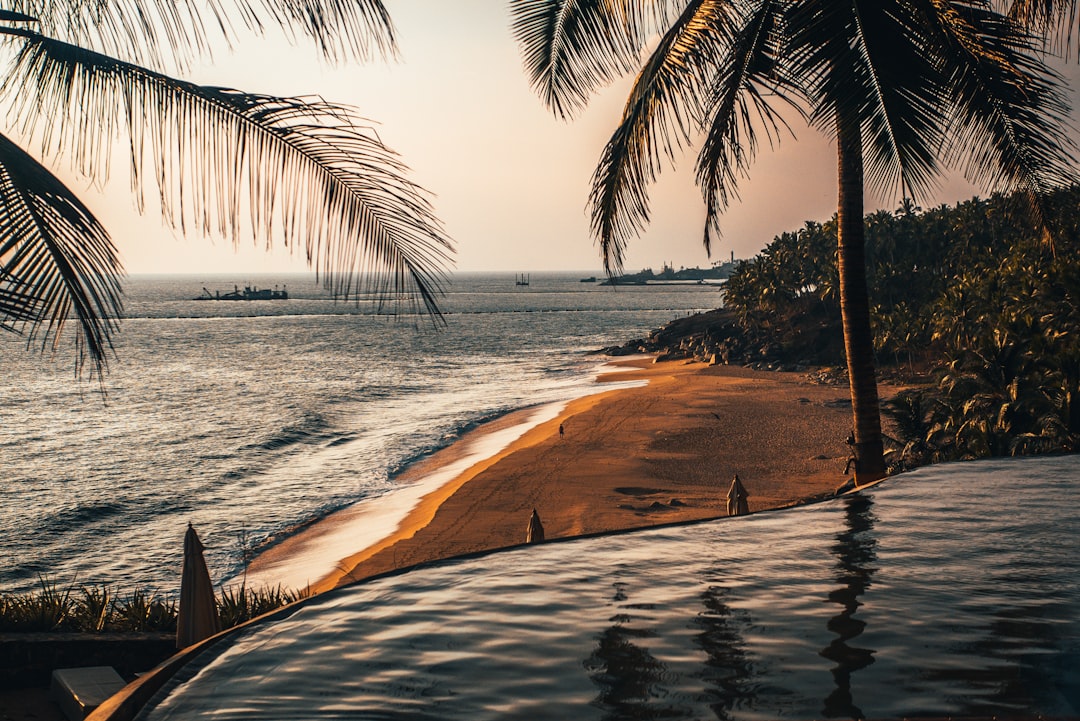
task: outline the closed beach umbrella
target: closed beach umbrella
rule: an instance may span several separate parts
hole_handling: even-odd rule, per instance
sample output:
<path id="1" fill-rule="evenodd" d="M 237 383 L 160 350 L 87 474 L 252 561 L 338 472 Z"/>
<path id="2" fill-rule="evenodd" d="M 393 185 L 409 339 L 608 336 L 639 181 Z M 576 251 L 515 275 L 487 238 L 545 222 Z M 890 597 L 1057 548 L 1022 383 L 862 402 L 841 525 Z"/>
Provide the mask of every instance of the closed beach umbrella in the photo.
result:
<path id="1" fill-rule="evenodd" d="M 185 648 L 217 633 L 220 629 L 215 603 L 215 595 L 203 553 L 204 548 L 193 526 L 189 523 L 184 542 L 184 553 L 179 607 L 177 623 L 177 648 Z"/>
<path id="2" fill-rule="evenodd" d="M 544 541 L 544 530 L 537 511 L 533 509 L 528 525 L 526 539 L 526 543 L 532 544 Z"/>
<path id="3" fill-rule="evenodd" d="M 733 479 L 732 483 L 727 495 L 727 512 L 729 516 L 746 515 L 749 513 L 748 504 L 748 493 L 736 473 Z"/>

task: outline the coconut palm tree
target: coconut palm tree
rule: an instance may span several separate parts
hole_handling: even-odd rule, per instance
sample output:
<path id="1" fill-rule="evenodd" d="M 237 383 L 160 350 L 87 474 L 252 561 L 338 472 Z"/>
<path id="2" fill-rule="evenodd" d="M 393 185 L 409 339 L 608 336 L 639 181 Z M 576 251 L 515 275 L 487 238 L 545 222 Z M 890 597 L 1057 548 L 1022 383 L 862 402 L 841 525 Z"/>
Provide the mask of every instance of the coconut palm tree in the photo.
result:
<path id="1" fill-rule="evenodd" d="M 917 199 L 928 194 L 943 169 L 958 166 L 973 180 L 995 189 L 1024 188 L 1034 197 L 1069 180 L 1069 144 L 1063 128 L 1067 109 L 1057 77 L 1038 56 L 1036 39 L 985 0 L 511 0 L 514 30 L 535 88 L 557 115 L 568 116 L 583 106 L 596 88 L 629 71 L 638 72 L 621 119 L 597 163 L 590 199 L 593 225 L 608 273 L 619 273 L 626 245 L 649 221 L 648 189 L 660 170 L 684 148 L 701 140 L 695 173 L 706 204 L 705 249 L 718 237 L 720 216 L 748 172 L 760 142 L 778 143 L 798 115 L 836 140 L 838 167 L 838 244 L 839 288 L 852 401 L 857 483 L 875 480 L 885 473 L 864 257 L 864 184 Z"/>
<path id="2" fill-rule="evenodd" d="M 1069 51 L 1076 31 L 1080 26 L 1080 4 L 1075 0 L 1011 0 L 1001 3 L 1007 7 L 1010 18 L 1040 35 L 1049 45 L 1050 49 L 1064 53 Z"/>
<path id="3" fill-rule="evenodd" d="M 98 183 L 107 179 L 114 135 L 128 138 L 132 183 L 140 208 L 147 189 L 159 197 L 165 221 L 177 227 L 238 242 L 248 233 L 268 247 L 278 243 L 305 254 L 330 289 L 340 296 L 363 290 L 417 298 L 415 305 L 439 322 L 437 300 L 453 250 L 422 189 L 407 179 L 407 168 L 352 109 L 316 98 L 275 97 L 185 82 L 164 72 L 168 68 L 186 70 L 195 59 L 237 42 L 239 25 L 259 34 L 279 27 L 290 41 L 305 34 L 331 62 L 394 54 L 394 31 L 381 0 L 261 0 L 211 0 L 205 5 L 167 0 L 10 0 L 0 14 L 0 44 L 10 57 L 1 91 L 12 108 L 12 129 L 47 157 L 70 156 L 75 169 Z M 88 358 L 95 373 L 104 371 L 122 306 L 121 267 L 110 236 L 83 203 L 38 160 L 6 136 L 0 134 L 0 325 L 44 346 L 57 345 L 69 314 L 77 321 L 75 339 L 80 367 Z"/>

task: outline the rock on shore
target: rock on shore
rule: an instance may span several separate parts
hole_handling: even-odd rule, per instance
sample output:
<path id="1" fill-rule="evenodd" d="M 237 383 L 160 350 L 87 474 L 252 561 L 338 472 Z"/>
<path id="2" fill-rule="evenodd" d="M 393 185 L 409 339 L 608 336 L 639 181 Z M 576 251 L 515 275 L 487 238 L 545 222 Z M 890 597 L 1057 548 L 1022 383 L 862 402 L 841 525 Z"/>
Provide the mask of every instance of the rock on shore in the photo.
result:
<path id="1" fill-rule="evenodd" d="M 653 331 L 645 338 L 633 339 L 621 345 L 600 349 L 597 353 L 616 357 L 639 354 L 656 354 L 656 362 L 685 359 L 716 365 L 739 365 L 761 370 L 805 371 L 812 366 L 843 365 L 842 336 L 838 328 L 810 317 L 788 329 L 788 335 L 797 342 L 779 343 L 765 328 L 748 334 L 731 310 L 718 309 L 676 319 Z"/>

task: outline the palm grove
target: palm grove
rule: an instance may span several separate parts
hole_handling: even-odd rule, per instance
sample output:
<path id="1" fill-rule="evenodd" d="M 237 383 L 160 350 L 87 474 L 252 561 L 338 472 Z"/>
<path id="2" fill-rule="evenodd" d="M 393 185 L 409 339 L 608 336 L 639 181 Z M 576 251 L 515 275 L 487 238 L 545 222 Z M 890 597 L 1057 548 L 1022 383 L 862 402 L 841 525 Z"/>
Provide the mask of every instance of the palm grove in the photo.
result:
<path id="1" fill-rule="evenodd" d="M 1031 219 L 1030 202 L 1021 194 L 1000 194 L 924 210 L 907 202 L 894 212 L 878 211 L 865 217 L 868 285 L 876 357 L 883 371 L 897 375 L 908 387 L 883 404 L 883 412 L 892 423 L 887 465 L 896 470 L 946 460 L 1080 450 L 1080 216 L 1080 186 L 1072 186 L 1044 197 L 1044 219 L 1055 240 L 1051 246 Z M 843 349 L 834 342 L 841 324 L 835 253 L 836 217 L 824 223 L 807 221 L 802 228 L 779 235 L 757 257 L 740 263 L 726 285 L 725 308 L 737 333 L 730 338 L 728 352 L 750 363 L 762 359 L 788 366 L 804 362 L 827 366 L 842 362 Z"/>
<path id="2" fill-rule="evenodd" d="M 695 173 L 705 201 L 704 245 L 709 248 L 719 235 L 722 214 L 748 173 L 760 143 L 777 144 L 790 130 L 788 119 L 797 116 L 836 139 L 838 175 L 837 244 L 838 293 L 852 402 L 857 483 L 882 477 L 885 469 L 865 266 L 864 184 L 918 198 L 929 193 L 943 170 L 956 167 L 988 190 L 1024 190 L 1039 223 L 1044 194 L 1071 181 L 1071 145 L 1065 133 L 1067 108 L 1058 76 L 1042 61 L 1042 39 L 1071 21 L 1072 4 L 1043 0 L 1003 4 L 982 0 L 654 0 L 511 0 L 515 31 L 535 87 L 555 113 L 566 117 L 582 107 L 597 88 L 628 72 L 637 71 L 622 116 L 596 167 L 590 199 L 593 229 L 609 273 L 620 271 L 627 243 L 649 222 L 649 184 L 685 147 L 700 144 Z"/>

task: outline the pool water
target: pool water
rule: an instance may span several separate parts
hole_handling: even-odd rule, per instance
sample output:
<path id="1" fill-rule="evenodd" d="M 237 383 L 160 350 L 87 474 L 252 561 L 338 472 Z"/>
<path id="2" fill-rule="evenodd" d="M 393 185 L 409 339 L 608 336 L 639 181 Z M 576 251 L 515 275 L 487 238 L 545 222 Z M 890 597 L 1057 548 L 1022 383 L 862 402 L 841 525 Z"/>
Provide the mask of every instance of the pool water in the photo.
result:
<path id="1" fill-rule="evenodd" d="M 217 644 L 184 670 L 141 714 L 144 719 L 303 719 L 651 719 L 874 718 L 913 716 L 1080 716 L 1080 457 L 1060 456 L 940 465 L 895 477 L 869 491 L 811 506 L 680 527 L 523 548 L 434 566 L 357 585 L 312 600 L 283 620 L 252 627 Z"/>

